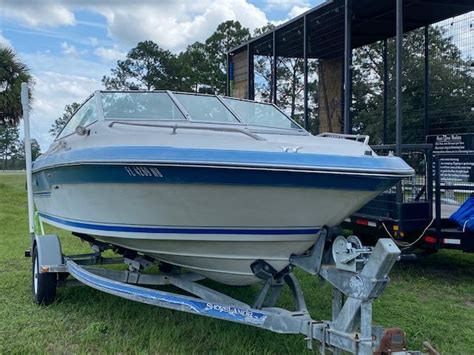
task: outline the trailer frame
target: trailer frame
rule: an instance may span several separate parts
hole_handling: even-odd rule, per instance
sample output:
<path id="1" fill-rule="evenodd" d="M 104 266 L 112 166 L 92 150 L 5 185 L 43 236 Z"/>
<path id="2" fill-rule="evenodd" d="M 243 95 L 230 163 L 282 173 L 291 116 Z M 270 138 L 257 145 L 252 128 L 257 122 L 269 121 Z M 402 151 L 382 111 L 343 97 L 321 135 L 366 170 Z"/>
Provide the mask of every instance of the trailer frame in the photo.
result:
<path id="1" fill-rule="evenodd" d="M 314 247 L 309 254 L 293 256 L 290 267 L 277 274 L 256 271 L 256 275 L 263 275 L 264 283 L 252 306 L 198 283 L 205 277 L 191 272 L 183 272 L 178 268 L 158 274 L 145 274 L 141 272 L 154 263 L 138 253 L 134 258 L 125 257 L 103 257 L 102 252 L 115 246 L 96 241 L 87 236 L 85 240 L 91 243 L 92 253 L 66 256 L 62 254 L 60 241 L 57 235 L 45 235 L 35 234 L 32 247 L 33 253 L 33 283 L 38 283 L 39 287 L 33 287 L 33 294 L 37 304 L 51 304 L 55 297 L 42 298 L 37 296 L 38 289 L 47 289 L 47 293 L 55 295 L 56 287 L 62 287 L 83 284 L 103 292 L 134 301 L 161 307 L 244 324 L 284 334 L 304 334 L 309 349 L 313 349 L 313 340 L 319 341 L 319 349 L 322 354 L 328 349 L 359 354 L 371 354 L 378 347 L 383 336 L 383 328 L 372 325 L 372 303 L 383 291 L 389 281 L 388 273 L 399 257 L 400 251 L 391 239 L 381 239 L 373 250 L 348 243 L 345 258 L 350 259 L 347 263 L 354 271 L 340 269 L 338 263 L 331 260 L 332 246 L 327 241 L 328 229 L 323 229 Z M 296 266 L 330 283 L 333 287 L 332 321 L 314 320 L 309 314 L 300 284 L 292 271 Z M 294 311 L 281 308 L 275 306 L 284 285 L 289 286 L 295 306 Z M 171 285 L 194 296 L 190 296 L 143 287 L 143 285 Z M 97 266 L 126 263 L 129 270 L 112 270 Z M 47 281 L 43 280 L 44 275 L 55 275 L 55 282 Z M 263 263 L 260 271 L 268 271 L 267 264 Z M 130 251 L 121 249 L 125 255 Z"/>

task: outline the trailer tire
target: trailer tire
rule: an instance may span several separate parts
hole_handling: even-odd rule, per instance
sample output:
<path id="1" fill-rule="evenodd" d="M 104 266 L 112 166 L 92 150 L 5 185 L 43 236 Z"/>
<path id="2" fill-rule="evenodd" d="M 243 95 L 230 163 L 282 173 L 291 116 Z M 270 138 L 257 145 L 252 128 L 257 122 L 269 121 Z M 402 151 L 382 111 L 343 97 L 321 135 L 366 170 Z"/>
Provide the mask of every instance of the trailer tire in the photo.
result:
<path id="1" fill-rule="evenodd" d="M 32 268 L 32 291 L 34 302 L 39 305 L 47 305 L 51 304 L 54 300 L 56 295 L 57 281 L 57 273 L 39 273 L 39 259 L 38 250 L 35 244 L 33 249 Z"/>

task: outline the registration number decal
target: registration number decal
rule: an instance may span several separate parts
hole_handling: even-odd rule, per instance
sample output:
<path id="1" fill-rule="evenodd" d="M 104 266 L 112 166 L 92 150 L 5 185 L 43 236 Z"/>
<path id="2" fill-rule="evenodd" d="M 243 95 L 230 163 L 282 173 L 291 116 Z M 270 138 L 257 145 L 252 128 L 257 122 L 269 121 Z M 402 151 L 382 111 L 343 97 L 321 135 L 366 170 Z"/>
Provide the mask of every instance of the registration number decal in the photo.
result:
<path id="1" fill-rule="evenodd" d="M 126 166 L 124 167 L 129 176 L 136 177 L 138 176 L 143 177 L 149 177 L 162 178 L 163 176 L 159 169 L 155 167 L 137 166 Z"/>

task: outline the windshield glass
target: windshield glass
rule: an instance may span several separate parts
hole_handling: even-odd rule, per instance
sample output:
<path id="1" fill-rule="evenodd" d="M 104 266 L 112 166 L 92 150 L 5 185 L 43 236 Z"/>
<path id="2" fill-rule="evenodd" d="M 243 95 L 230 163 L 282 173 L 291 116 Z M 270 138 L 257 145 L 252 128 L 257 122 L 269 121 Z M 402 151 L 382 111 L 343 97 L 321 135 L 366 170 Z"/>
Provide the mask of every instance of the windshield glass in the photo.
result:
<path id="1" fill-rule="evenodd" d="M 232 114 L 221 102 L 216 96 L 204 96 L 189 94 L 176 93 L 175 96 L 189 114 L 192 120 L 199 121 L 236 123 L 239 121 Z"/>
<path id="2" fill-rule="evenodd" d="M 299 129 L 300 127 L 295 124 L 276 108 L 273 105 L 228 98 L 227 97 L 223 100 L 231 109 L 235 111 L 241 120 L 245 123 L 253 125 L 257 125 L 288 129 Z"/>
<path id="3" fill-rule="evenodd" d="M 104 116 L 105 119 L 131 120 L 184 120 L 185 118 L 178 108 L 173 102 L 166 92 L 151 92 L 147 93 L 143 92 L 107 92 L 102 94 L 102 101 Z"/>
<path id="4" fill-rule="evenodd" d="M 79 126 L 83 126 L 85 127 L 98 120 L 97 119 L 96 102 L 95 97 L 92 97 L 87 100 L 74 114 L 63 129 L 57 138 L 62 138 L 71 134 L 75 132 L 76 128 Z"/>

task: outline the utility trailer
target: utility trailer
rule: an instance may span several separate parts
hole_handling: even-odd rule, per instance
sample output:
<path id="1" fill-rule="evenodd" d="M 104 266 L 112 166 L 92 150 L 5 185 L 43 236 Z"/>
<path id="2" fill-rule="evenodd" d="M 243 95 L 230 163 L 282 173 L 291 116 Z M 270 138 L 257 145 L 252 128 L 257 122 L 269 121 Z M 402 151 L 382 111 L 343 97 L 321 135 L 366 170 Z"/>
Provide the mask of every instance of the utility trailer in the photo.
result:
<path id="1" fill-rule="evenodd" d="M 406 179 L 399 187 L 388 190 L 370 202 L 342 223 L 343 227 L 351 230 L 365 242 L 371 244 L 376 242 L 381 236 L 391 238 L 402 247 L 402 257 L 410 257 L 433 253 L 441 249 L 460 250 L 464 252 L 474 252 L 474 234 L 448 218 L 470 194 L 474 194 L 474 154 L 472 150 L 456 153 L 435 151 L 432 143 L 420 144 L 404 145 L 404 151 L 423 151 L 425 168 L 422 172 L 421 177 L 414 180 Z M 375 146 L 373 150 L 390 150 L 394 146 Z M 418 173 L 420 167 L 414 163 L 413 166 Z M 424 253 L 411 254 L 420 250 Z M 474 141 L 474 135 L 467 139 Z M 462 135 L 466 141 L 468 135 Z"/>
<path id="2" fill-rule="evenodd" d="M 460 250 L 467 253 L 474 253 L 474 232 L 461 225 L 447 217 L 443 216 L 443 195 L 451 193 L 451 197 L 456 194 L 466 196 L 474 196 L 474 152 L 467 153 L 454 153 L 440 154 L 435 157 L 435 167 L 434 171 L 435 179 L 435 215 L 433 227 L 427 230 L 420 243 L 420 247 L 429 251 L 436 251 L 443 249 Z M 461 163 L 466 181 L 460 182 L 454 182 L 446 181 L 443 175 L 443 161 L 447 162 L 451 165 L 457 163 Z"/>
<path id="3" fill-rule="evenodd" d="M 404 332 L 397 328 L 387 329 L 372 325 L 372 304 L 381 294 L 389 282 L 388 274 L 399 257 L 400 251 L 393 241 L 387 238 L 379 240 L 374 248 L 364 247 L 357 237 L 351 236 L 347 238 L 333 233 L 329 228 L 322 228 L 314 246 L 304 254 L 292 256 L 288 267 L 278 272 L 263 260 L 256 260 L 251 266 L 253 274 L 262 280 L 262 286 L 251 305 L 198 283 L 205 277 L 150 258 L 135 251 L 96 240 L 92 235 L 74 234 L 91 245 L 92 253 L 64 256 L 58 235 L 45 235 L 41 219 L 34 211 L 28 99 L 28 86 L 22 83 L 22 99 L 25 128 L 25 143 L 28 201 L 28 215 L 31 249 L 25 252 L 25 256 L 32 257 L 32 288 L 34 300 L 38 305 L 54 303 L 58 288 L 67 285 L 86 285 L 106 293 L 134 301 L 156 306 L 239 323 L 283 334 L 304 334 L 308 349 L 313 349 L 313 342 L 317 341 L 320 353 L 325 354 L 328 350 L 338 355 L 343 351 L 356 354 L 386 354 L 390 353 L 407 354 L 421 354 L 417 351 L 407 352 Z M 331 284 L 333 291 L 331 320 L 316 320 L 312 318 L 307 308 L 301 287 L 293 272 L 296 267 Z M 276 307 L 279 297 L 285 285 L 291 290 L 294 306 L 292 310 Z M 170 285 L 188 294 L 168 292 L 145 286 L 157 286 Z M 160 266 L 160 274 L 147 274 L 142 272 L 153 264 Z M 111 270 L 104 266 L 123 263 L 128 266 L 128 270 Z M 113 250 L 119 257 L 104 257 L 103 251 Z"/>
<path id="4" fill-rule="evenodd" d="M 433 175 L 428 173 L 433 169 L 433 144 L 402 144 L 403 158 L 415 169 L 416 175 L 412 178 L 405 179 L 401 183 L 378 196 L 342 222 L 342 227 L 351 230 L 365 242 L 374 245 L 380 237 L 391 238 L 398 244 L 409 245 L 418 239 L 433 222 L 433 210 L 432 205 L 433 189 L 429 187 L 433 185 Z M 384 154 L 391 154 L 396 149 L 395 145 L 379 145 L 370 147 L 375 151 Z M 404 248 L 403 252 L 411 252 L 413 248 Z M 420 244 L 415 242 L 413 246 Z"/>

